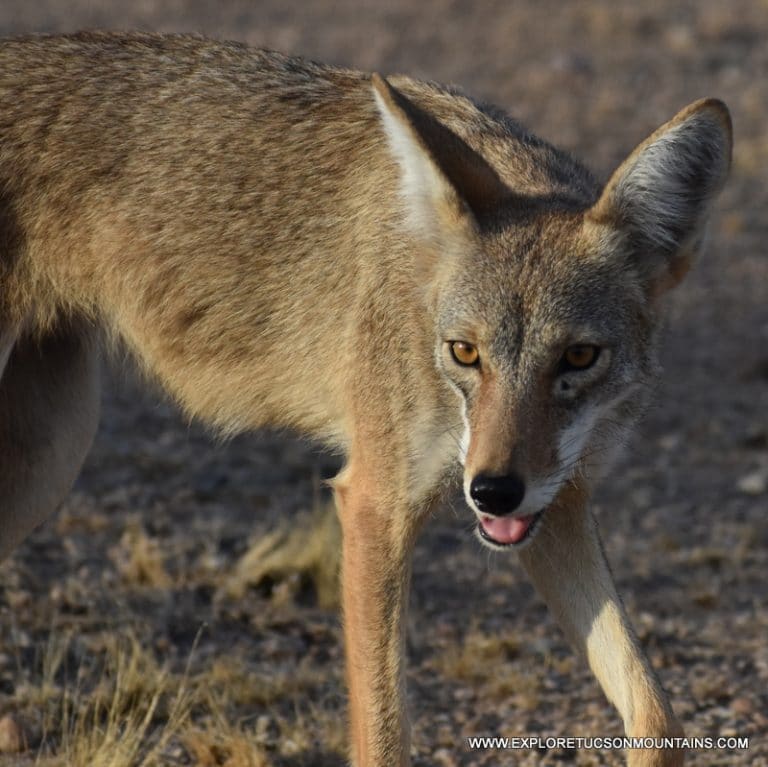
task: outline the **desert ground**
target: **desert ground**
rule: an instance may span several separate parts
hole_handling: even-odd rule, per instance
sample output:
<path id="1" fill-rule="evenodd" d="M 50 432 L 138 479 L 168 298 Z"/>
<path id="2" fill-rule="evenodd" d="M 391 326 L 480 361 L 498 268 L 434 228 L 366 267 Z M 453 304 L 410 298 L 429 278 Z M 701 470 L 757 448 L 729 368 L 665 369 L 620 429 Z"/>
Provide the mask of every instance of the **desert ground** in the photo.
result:
<path id="1" fill-rule="evenodd" d="M 640 140 L 686 104 L 702 96 L 720 96 L 732 110 L 735 133 L 734 171 L 716 209 L 708 251 L 670 302 L 663 384 L 631 446 L 594 501 L 617 583 L 637 632 L 689 736 L 749 736 L 749 749 L 695 749 L 688 757 L 690 765 L 768 765 L 768 155 L 768 4 L 765 0 L 606 2 L 407 0 L 310 0 L 138 1 L 130 4 L 95 0 L 2 0 L 0 34 L 106 28 L 202 32 L 350 66 L 461 84 L 471 94 L 500 105 L 534 131 L 577 155 L 604 178 Z M 0 566 L 0 764 L 118 767 L 187 765 L 241 767 L 328 767 L 345 764 L 345 710 L 340 619 L 334 606 L 337 533 L 323 481 L 338 469 L 338 461 L 285 434 L 254 434 L 223 443 L 181 417 L 171 403 L 118 368 L 111 373 L 101 429 L 82 476 L 55 516 Z M 459 499 L 432 518 L 417 547 L 408 634 L 415 765 L 620 765 L 620 751 L 548 749 L 509 751 L 468 748 L 467 736 L 604 736 L 621 734 L 621 723 L 580 658 L 574 655 L 514 558 L 485 551 L 470 535 L 471 514 Z"/>

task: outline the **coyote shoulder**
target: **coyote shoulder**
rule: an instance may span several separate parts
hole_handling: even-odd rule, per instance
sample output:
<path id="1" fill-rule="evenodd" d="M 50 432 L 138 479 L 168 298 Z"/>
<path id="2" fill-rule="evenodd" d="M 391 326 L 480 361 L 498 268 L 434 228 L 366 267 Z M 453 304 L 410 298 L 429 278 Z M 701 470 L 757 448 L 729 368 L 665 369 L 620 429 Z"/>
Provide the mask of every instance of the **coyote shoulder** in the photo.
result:
<path id="1" fill-rule="evenodd" d="M 459 474 L 479 538 L 491 548 L 518 551 L 530 576 L 576 647 L 583 651 L 631 736 L 667 736 L 681 732 L 671 708 L 636 641 L 612 582 L 586 502 L 594 484 L 644 408 L 655 374 L 662 297 L 684 277 L 700 246 L 709 209 L 727 176 L 731 149 L 730 117 L 721 101 L 693 102 L 638 146 L 604 186 L 567 154 L 536 138 L 496 108 L 480 105 L 457 90 L 400 76 L 385 78 L 191 36 L 94 33 L 8 40 L 0 46 L 0 553 L 7 553 L 59 504 L 81 467 L 98 421 L 99 357 L 105 345 L 117 338 L 188 412 L 227 434 L 271 424 L 295 429 L 343 451 L 346 465 L 333 483 L 343 532 L 343 601 L 353 760 L 357 767 L 408 765 L 410 747 L 404 688 L 404 623 L 413 542 L 427 511 L 454 474 Z M 647 750 L 630 752 L 630 765 L 675 765 L 683 761 L 680 750 Z"/>

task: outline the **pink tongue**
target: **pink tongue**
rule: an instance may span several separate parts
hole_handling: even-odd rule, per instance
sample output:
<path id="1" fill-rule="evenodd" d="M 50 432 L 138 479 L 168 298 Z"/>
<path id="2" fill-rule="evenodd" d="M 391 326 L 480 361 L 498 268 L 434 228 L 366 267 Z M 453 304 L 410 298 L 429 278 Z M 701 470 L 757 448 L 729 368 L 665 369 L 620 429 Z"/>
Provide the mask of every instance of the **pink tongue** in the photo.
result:
<path id="1" fill-rule="evenodd" d="M 488 536 L 495 541 L 502 544 L 511 544 L 519 542 L 525 535 L 533 520 L 533 515 L 522 517 L 493 517 L 485 516 L 481 517 L 481 525 Z"/>

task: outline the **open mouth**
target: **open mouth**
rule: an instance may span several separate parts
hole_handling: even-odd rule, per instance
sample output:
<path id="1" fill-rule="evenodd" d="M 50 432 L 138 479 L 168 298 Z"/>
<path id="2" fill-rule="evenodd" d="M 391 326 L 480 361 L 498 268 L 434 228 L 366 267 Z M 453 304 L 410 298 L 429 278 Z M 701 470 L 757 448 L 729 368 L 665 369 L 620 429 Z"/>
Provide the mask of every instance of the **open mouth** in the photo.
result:
<path id="1" fill-rule="evenodd" d="M 486 515 L 481 516 L 477 526 L 477 534 L 483 542 L 497 548 L 505 548 L 518 546 L 525 542 L 529 541 L 537 529 L 544 511 L 543 509 L 535 514 L 519 517 L 494 517 Z"/>

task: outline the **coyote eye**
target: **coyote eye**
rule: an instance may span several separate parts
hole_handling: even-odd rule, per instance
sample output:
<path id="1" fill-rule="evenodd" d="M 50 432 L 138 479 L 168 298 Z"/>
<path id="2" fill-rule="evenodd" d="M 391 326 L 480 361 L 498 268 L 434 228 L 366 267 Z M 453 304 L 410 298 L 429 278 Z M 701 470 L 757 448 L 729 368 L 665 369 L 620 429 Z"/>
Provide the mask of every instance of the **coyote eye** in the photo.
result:
<path id="1" fill-rule="evenodd" d="M 596 361 L 600 353 L 600 347 L 594 345 L 580 344 L 567 348 L 562 359 L 561 365 L 564 370 L 585 370 L 591 367 Z"/>
<path id="2" fill-rule="evenodd" d="M 479 353 L 476 347 L 472 344 L 462 341 L 453 341 L 450 345 L 451 352 L 454 359 L 457 363 L 463 366 L 471 366 L 476 365 L 479 359 Z"/>

